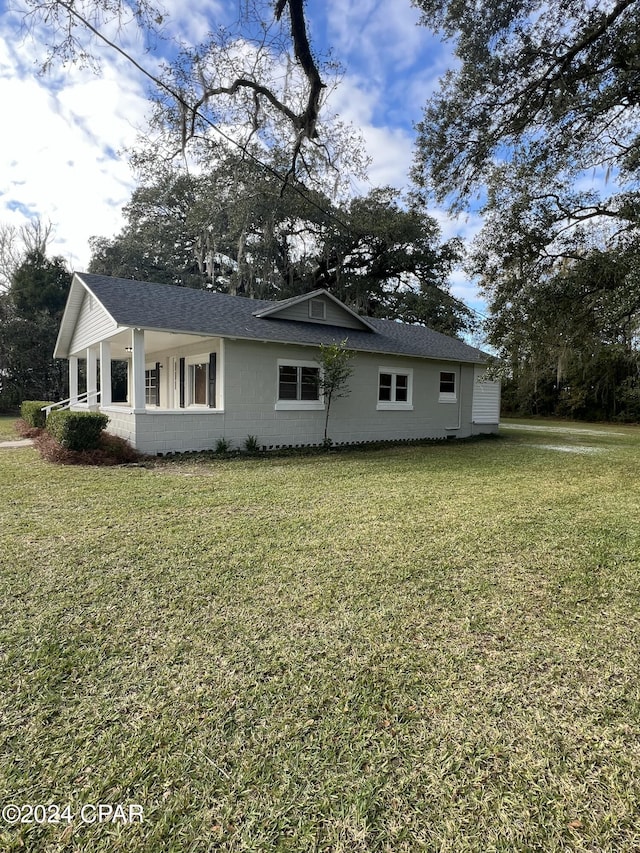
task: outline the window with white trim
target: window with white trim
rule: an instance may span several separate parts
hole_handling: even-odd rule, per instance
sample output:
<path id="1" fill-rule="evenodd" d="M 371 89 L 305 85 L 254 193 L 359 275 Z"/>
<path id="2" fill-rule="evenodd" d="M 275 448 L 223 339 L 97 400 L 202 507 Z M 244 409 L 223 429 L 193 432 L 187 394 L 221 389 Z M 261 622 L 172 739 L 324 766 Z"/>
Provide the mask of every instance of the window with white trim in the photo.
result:
<path id="1" fill-rule="evenodd" d="M 158 386 L 159 378 L 157 368 L 155 367 L 152 369 L 145 369 L 145 405 L 158 405 Z"/>
<path id="2" fill-rule="evenodd" d="M 412 369 L 399 370 L 385 367 L 380 367 L 378 374 L 378 395 L 377 410 L 412 409 L 412 387 L 413 373 Z"/>
<path id="3" fill-rule="evenodd" d="M 197 362 L 199 363 L 192 363 L 188 365 L 189 389 L 188 399 L 190 405 L 197 405 L 208 406 L 208 363 Z"/>
<path id="4" fill-rule="evenodd" d="M 440 371 L 439 392 L 439 402 L 456 402 L 457 398 L 456 389 L 456 373 L 452 371 Z"/>
<path id="5" fill-rule="evenodd" d="M 320 368 L 317 363 L 311 362 L 279 359 L 278 363 L 276 409 L 324 409 L 324 404 L 320 388 Z"/>

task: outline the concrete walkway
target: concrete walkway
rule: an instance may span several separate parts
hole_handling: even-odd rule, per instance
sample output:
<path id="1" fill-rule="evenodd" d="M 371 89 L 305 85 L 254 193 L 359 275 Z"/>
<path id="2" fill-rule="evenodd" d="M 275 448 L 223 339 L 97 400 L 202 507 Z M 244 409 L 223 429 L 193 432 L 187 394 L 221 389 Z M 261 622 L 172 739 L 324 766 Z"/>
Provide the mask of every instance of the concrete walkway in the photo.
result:
<path id="1" fill-rule="evenodd" d="M 31 446 L 33 443 L 32 439 L 26 438 L 24 439 L 19 439 L 7 441 L 0 441 L 0 449 L 5 448 L 17 448 L 22 447 Z"/>

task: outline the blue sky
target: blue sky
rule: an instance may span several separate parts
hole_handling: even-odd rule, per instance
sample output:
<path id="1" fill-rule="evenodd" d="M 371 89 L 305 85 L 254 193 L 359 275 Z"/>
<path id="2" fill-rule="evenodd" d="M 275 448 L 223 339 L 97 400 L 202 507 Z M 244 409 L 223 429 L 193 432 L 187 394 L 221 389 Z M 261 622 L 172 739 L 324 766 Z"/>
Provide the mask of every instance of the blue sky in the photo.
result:
<path id="1" fill-rule="evenodd" d="M 0 222 L 21 226 L 32 215 L 52 221 L 56 234 L 50 250 L 63 256 L 73 269 L 84 270 L 89 259 L 89 236 L 112 236 L 122 227 L 121 208 L 128 200 L 135 185 L 127 160 L 117 152 L 133 144 L 148 115 L 147 82 L 133 66 L 111 52 L 106 52 L 99 75 L 71 66 L 55 69 L 44 77 L 37 74 L 38 60 L 43 55 L 31 36 L 21 34 L 19 0 L 0 0 L 0 96 L 5 116 L 11 116 L 10 131 L 0 134 Z M 330 0 L 309 0 L 307 6 L 313 47 L 331 49 L 344 68 L 343 82 L 331 95 L 329 106 L 362 132 L 371 161 L 370 185 L 406 186 L 413 153 L 414 123 L 420 120 L 423 103 L 452 60 L 447 48 L 425 28 L 417 25 L 418 13 L 407 0 Z M 168 0 L 169 27 L 186 41 L 197 43 L 212 28 L 236 18 L 240 0 L 189 0 Z M 431 212 L 440 223 L 444 238 L 457 234 L 470 239 L 481 224 L 475 215 L 453 220 L 435 207 Z M 124 33 L 124 47 L 153 73 L 162 55 L 144 52 L 142 41 L 131 28 Z M 472 306 L 482 308 L 474 287 L 459 273 L 452 280 L 454 294 Z"/>

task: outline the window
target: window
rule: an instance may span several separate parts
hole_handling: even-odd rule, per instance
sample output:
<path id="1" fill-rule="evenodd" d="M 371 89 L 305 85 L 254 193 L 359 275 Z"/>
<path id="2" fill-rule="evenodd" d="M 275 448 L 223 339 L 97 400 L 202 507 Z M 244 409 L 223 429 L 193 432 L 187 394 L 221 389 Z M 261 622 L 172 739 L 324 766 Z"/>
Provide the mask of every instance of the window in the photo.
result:
<path id="1" fill-rule="evenodd" d="M 157 362 L 153 369 L 145 369 L 145 404 L 156 406 L 160 405 L 160 398 L 159 394 L 160 390 L 159 386 L 160 372 L 160 366 Z"/>
<path id="2" fill-rule="evenodd" d="M 439 394 L 439 402 L 456 402 L 456 373 L 448 371 L 440 371 Z"/>
<path id="3" fill-rule="evenodd" d="M 148 405 L 156 405 L 156 396 L 157 378 L 155 369 L 151 370 L 145 370 L 145 403 Z"/>
<path id="4" fill-rule="evenodd" d="M 207 363 L 195 363 L 189 365 L 189 404 L 207 406 L 208 368 Z"/>
<path id="5" fill-rule="evenodd" d="M 173 391 L 174 404 L 182 408 L 194 406 L 214 409 L 219 403 L 220 394 L 216 392 L 217 378 L 217 352 L 176 358 L 174 362 Z"/>
<path id="6" fill-rule="evenodd" d="M 412 409 L 412 370 L 397 371 L 390 368 L 380 368 L 378 376 L 378 398 L 377 409 Z"/>
<path id="7" fill-rule="evenodd" d="M 278 360 L 278 379 L 276 409 L 323 409 L 324 405 L 320 391 L 320 368 L 312 362 L 290 361 Z"/>
<path id="8" fill-rule="evenodd" d="M 289 365 L 279 365 L 279 389 L 278 400 L 319 400 L 319 368 Z"/>

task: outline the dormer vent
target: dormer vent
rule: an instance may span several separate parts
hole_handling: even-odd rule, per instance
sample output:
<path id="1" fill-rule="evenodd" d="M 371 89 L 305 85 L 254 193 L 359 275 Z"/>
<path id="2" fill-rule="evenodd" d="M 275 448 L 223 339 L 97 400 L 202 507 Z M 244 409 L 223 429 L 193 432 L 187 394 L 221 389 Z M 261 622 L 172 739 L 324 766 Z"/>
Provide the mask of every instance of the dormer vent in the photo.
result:
<path id="1" fill-rule="evenodd" d="M 310 299 L 308 304 L 309 306 L 309 318 L 315 320 L 326 320 L 326 302 L 321 299 Z"/>

